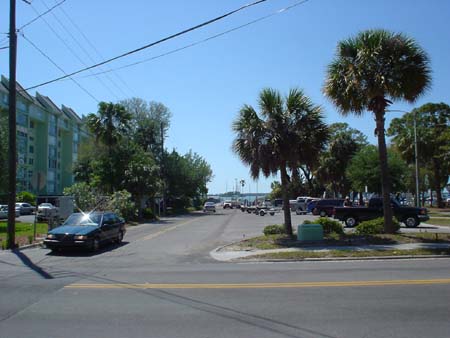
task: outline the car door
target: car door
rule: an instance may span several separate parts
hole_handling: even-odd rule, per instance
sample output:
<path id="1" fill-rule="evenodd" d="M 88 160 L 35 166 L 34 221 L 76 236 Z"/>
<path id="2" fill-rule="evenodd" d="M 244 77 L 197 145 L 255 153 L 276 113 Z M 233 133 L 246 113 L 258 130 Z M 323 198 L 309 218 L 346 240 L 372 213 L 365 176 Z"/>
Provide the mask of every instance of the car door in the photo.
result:
<path id="1" fill-rule="evenodd" d="M 111 240 L 113 237 L 113 228 L 114 220 L 112 216 L 112 214 L 108 213 L 103 215 L 102 223 L 101 228 L 101 240 L 104 241 Z"/>

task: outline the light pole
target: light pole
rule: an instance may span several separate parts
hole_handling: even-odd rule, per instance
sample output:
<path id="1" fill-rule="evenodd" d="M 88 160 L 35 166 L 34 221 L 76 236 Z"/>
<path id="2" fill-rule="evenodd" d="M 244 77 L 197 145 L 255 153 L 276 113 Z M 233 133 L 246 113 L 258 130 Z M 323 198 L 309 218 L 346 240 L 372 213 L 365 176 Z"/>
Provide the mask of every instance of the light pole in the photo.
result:
<path id="1" fill-rule="evenodd" d="M 415 111 L 414 110 L 413 116 L 413 120 L 414 142 L 415 164 L 415 171 L 416 199 L 416 207 L 420 207 L 419 185 L 419 174 L 418 159 L 418 155 L 417 134 L 417 115 Z M 407 114 L 411 113 L 411 112 L 400 110 L 386 110 L 389 112 L 399 112 Z"/>

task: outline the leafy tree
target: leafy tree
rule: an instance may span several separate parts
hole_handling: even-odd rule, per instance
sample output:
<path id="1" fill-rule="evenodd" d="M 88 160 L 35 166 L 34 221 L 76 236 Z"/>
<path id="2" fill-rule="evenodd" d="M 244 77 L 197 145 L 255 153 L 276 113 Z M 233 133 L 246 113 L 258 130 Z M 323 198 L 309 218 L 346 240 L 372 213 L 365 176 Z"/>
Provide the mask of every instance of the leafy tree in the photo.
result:
<path id="1" fill-rule="evenodd" d="M 367 145 L 367 138 L 359 131 L 349 127 L 348 123 L 335 123 L 329 126 L 330 132 L 330 140 L 325 151 L 321 156 L 320 161 L 320 165 L 316 173 L 317 178 L 322 184 L 327 185 L 334 195 L 339 194 L 343 196 L 348 195 L 351 188 L 350 182 L 346 175 L 346 170 L 352 158 L 363 146 Z"/>
<path id="2" fill-rule="evenodd" d="M 368 30 L 360 33 L 355 37 L 342 41 L 338 44 L 336 57 L 328 67 L 324 89 L 325 95 L 329 97 L 344 116 L 350 114 L 362 115 L 365 110 L 371 111 L 374 115 L 376 124 L 375 132 L 378 139 L 378 143 L 384 207 L 385 231 L 392 234 L 395 230 L 392 223 L 392 211 L 389 205 L 391 183 L 389 179 L 389 174 L 385 136 L 385 115 L 386 109 L 393 101 L 402 100 L 412 103 L 430 86 L 431 79 L 428 56 L 414 40 L 401 34 L 397 34 L 383 30 Z"/>
<path id="3" fill-rule="evenodd" d="M 16 200 L 19 202 L 23 202 L 28 203 L 32 205 L 35 205 L 36 203 L 36 195 L 32 193 L 25 191 L 24 191 L 17 193 L 16 198 Z"/>
<path id="4" fill-rule="evenodd" d="M 444 103 L 427 103 L 409 113 L 405 114 L 401 117 L 393 120 L 388 130 L 388 135 L 393 136 L 393 142 L 401 153 L 404 159 L 410 163 L 414 163 L 415 159 L 414 138 L 414 119 L 416 119 L 417 138 L 418 148 L 418 158 L 420 165 L 428 168 L 432 174 L 432 181 L 433 189 L 436 193 L 438 207 L 444 207 L 441 191 L 445 186 L 449 180 L 450 166 L 450 106 Z"/>
<path id="5" fill-rule="evenodd" d="M 212 178 L 212 171 L 208 163 L 202 157 L 195 153 L 190 152 L 182 156 L 174 150 L 170 153 L 166 153 L 164 157 L 164 173 L 168 203 L 176 209 L 181 209 L 194 205 L 199 205 L 201 201 L 207 194 L 207 184 Z"/>
<path id="6" fill-rule="evenodd" d="M 282 198 L 282 189 L 281 185 L 279 181 L 273 181 L 271 184 L 271 191 L 269 195 L 268 194 L 268 198 L 272 200 L 280 198 Z"/>
<path id="7" fill-rule="evenodd" d="M 285 228 L 287 234 L 292 235 L 291 215 L 289 208 L 289 196 L 288 187 L 290 180 L 288 172 L 289 168 L 296 168 L 300 165 L 311 163 L 324 146 L 328 136 L 328 131 L 323 119 L 321 108 L 313 104 L 309 98 L 299 89 L 292 89 L 286 97 L 282 98 L 279 92 L 273 89 L 263 89 L 259 95 L 259 103 L 260 113 L 259 115 L 251 105 L 244 105 L 241 109 L 238 117 L 233 123 L 233 130 L 236 134 L 233 144 L 233 150 L 245 164 L 249 165 L 251 176 L 256 179 L 261 173 L 266 177 L 277 174 L 280 170 L 281 178 L 281 185 L 283 194 Z"/>
<path id="8" fill-rule="evenodd" d="M 382 190 L 380 164 L 377 147 L 373 145 L 367 145 L 360 150 L 353 158 L 350 163 L 347 170 L 347 175 L 351 182 L 352 188 L 356 191 L 364 191 L 366 186 L 367 186 L 368 191 L 380 194 Z M 389 177 L 392 184 L 393 191 L 404 191 L 406 186 L 405 185 L 408 179 L 409 172 L 406 162 L 403 161 L 398 153 L 392 150 L 388 149 L 388 153 Z"/>
<path id="9" fill-rule="evenodd" d="M 120 102 L 131 115 L 131 121 L 130 125 L 131 129 L 131 138 L 145 150 L 147 151 L 151 151 L 158 160 L 160 160 L 162 140 L 162 136 L 166 137 L 170 124 L 171 112 L 164 104 L 154 101 L 147 102 L 139 98 L 131 98 Z M 161 135 L 161 126 L 163 131 L 163 135 Z"/>
<path id="10" fill-rule="evenodd" d="M 84 182 L 79 182 L 81 183 L 76 183 L 69 187 L 64 188 L 63 194 L 67 196 L 74 196 L 74 201 L 76 208 L 84 212 L 87 212 L 95 209 L 101 199 L 101 195 L 91 186 Z"/>

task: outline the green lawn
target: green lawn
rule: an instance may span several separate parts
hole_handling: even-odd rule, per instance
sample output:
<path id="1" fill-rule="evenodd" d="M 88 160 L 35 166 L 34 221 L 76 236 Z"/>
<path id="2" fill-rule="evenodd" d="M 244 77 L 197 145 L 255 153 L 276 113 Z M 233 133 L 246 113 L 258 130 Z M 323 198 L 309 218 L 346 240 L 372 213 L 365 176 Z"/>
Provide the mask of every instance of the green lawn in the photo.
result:
<path id="1" fill-rule="evenodd" d="M 27 240 L 29 236 L 33 236 L 33 223 L 17 223 L 17 221 L 15 225 L 16 229 L 16 236 L 17 238 L 21 237 L 25 237 Z M 47 223 L 38 223 L 36 224 L 37 234 L 39 235 L 46 234 L 48 229 L 48 227 Z M 0 238 L 2 241 L 6 241 L 7 226 L 7 222 L 0 222 Z"/>
<path id="2" fill-rule="evenodd" d="M 425 223 L 433 225 L 447 226 L 450 226 L 450 218 L 444 217 L 432 217 Z"/>

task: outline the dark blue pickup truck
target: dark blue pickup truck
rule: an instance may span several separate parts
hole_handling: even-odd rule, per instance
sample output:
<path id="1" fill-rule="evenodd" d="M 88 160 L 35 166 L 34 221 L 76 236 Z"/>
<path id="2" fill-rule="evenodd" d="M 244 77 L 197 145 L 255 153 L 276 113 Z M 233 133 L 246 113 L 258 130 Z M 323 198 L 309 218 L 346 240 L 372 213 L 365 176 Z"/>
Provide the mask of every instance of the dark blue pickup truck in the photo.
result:
<path id="1" fill-rule="evenodd" d="M 350 227 L 354 227 L 360 222 L 375 219 L 383 216 L 383 203 L 381 198 L 373 198 L 369 200 L 368 207 L 335 207 L 333 211 L 333 217 L 341 221 L 345 222 L 346 226 Z M 401 222 L 402 222 L 408 227 L 417 227 L 420 223 L 428 220 L 429 218 L 426 208 L 407 207 L 401 205 L 395 200 L 391 199 L 391 206 L 393 211 L 393 215 Z"/>

